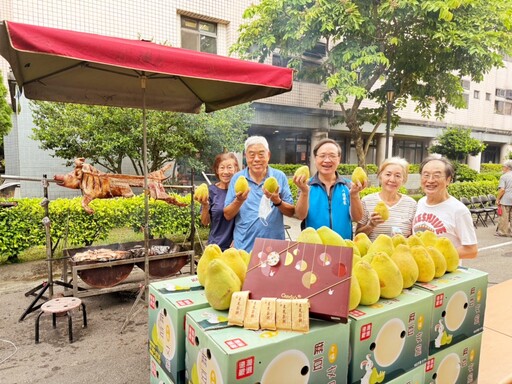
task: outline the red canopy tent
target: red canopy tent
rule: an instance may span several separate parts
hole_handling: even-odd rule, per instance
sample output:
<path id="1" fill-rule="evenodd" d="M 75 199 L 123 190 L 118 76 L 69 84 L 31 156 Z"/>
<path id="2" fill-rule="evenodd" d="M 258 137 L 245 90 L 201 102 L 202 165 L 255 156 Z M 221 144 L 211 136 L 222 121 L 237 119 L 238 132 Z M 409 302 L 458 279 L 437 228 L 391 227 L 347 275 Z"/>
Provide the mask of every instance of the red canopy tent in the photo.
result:
<path id="1" fill-rule="evenodd" d="M 146 108 L 160 110 L 197 113 L 203 103 L 208 112 L 290 91 L 292 87 L 292 69 L 244 61 L 227 57 L 160 45 L 144 41 L 125 39 L 4 21 L 0 25 L 0 53 L 9 62 L 17 82 L 29 99 L 114 106 L 142 108 L 144 79 L 146 83 L 144 95 Z"/>
<path id="2" fill-rule="evenodd" d="M 5 21 L 0 23 L 0 54 L 9 62 L 18 85 L 29 99 L 110 106 L 143 108 L 143 143 L 144 187 L 147 192 L 146 109 L 198 113 L 203 103 L 207 112 L 213 111 L 290 91 L 293 83 L 293 73 L 291 69 L 244 61 L 226 57 L 160 45 L 145 41 L 132 40 Z M 148 232 L 148 200 L 146 192 L 145 206 L 146 210 L 145 242 L 147 256 Z M 148 258 L 146 257 L 145 267 L 147 284 Z"/>

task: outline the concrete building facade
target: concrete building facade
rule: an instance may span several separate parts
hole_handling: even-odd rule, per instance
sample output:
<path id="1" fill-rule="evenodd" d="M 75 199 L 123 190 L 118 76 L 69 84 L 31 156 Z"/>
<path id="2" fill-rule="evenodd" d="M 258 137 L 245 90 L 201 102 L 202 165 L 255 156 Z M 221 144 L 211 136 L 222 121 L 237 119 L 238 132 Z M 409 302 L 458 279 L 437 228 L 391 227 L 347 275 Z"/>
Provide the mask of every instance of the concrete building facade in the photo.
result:
<path id="1" fill-rule="evenodd" d="M 229 1 L 225 0 L 113 0 L 108 2 L 97 0 L 5 0 L 0 3 L 0 19 L 45 26 L 133 39 L 145 39 L 174 46 L 206 51 L 227 56 L 229 48 L 236 40 L 243 12 L 254 1 L 250 0 Z M 467 104 L 467 109 L 451 109 L 443 120 L 426 119 L 414 111 L 414 104 L 410 103 L 398 113 L 401 118 L 399 125 L 393 131 L 390 138 L 390 154 L 405 157 L 410 163 L 419 163 L 428 153 L 428 146 L 447 126 L 470 127 L 474 137 L 486 143 L 488 148 L 480 155 L 469 159 L 468 164 L 478 170 L 482 162 L 500 163 L 512 150 L 512 58 L 506 58 L 504 68 L 494 69 L 487 74 L 483 82 L 477 83 L 462 78 Z M 356 163 L 357 159 L 348 129 L 343 125 L 331 125 L 331 120 L 340 110 L 339 104 L 327 103 L 319 107 L 324 85 L 295 80 L 293 91 L 253 103 L 256 113 L 248 133 L 264 135 L 268 138 L 272 153 L 271 163 L 310 163 L 311 150 L 317 141 L 328 136 L 338 141 L 343 147 L 343 163 Z M 21 96 L 18 101 L 22 112 L 13 116 L 13 130 L 5 139 L 6 174 L 33 177 L 68 172 L 64 160 L 53 157 L 51 153 L 40 149 L 38 143 L 30 139 L 33 126 L 29 102 Z M 367 163 L 380 163 L 385 157 L 385 124 L 381 124 L 368 152 Z M 22 182 L 23 197 L 41 196 L 41 186 L 31 182 Z M 72 196 L 75 192 L 56 188 L 51 197 Z M 8 63 L 0 57 L 0 69 L 7 80 L 9 72 Z M 365 126 L 362 131 L 367 135 L 372 131 L 372 126 Z"/>

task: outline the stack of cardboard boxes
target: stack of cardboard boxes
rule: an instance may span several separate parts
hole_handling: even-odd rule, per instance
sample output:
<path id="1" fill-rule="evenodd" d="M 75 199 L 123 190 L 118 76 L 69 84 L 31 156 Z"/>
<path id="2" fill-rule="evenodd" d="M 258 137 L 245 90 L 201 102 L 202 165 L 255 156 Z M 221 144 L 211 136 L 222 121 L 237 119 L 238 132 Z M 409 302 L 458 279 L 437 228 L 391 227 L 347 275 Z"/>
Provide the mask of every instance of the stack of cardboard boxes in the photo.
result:
<path id="1" fill-rule="evenodd" d="M 243 328 L 227 326 L 228 311 L 216 311 L 210 307 L 195 276 L 191 276 L 151 283 L 149 293 L 149 349 L 151 357 L 151 383 L 235 383 L 373 383 L 472 383 L 477 381 L 487 286 L 487 273 L 462 267 L 426 284 L 418 284 L 404 291 L 399 297 L 389 300 L 382 299 L 372 306 L 361 306 L 350 312 L 348 318 L 338 322 L 311 318 L 309 333 L 267 330 L 251 331 Z"/>

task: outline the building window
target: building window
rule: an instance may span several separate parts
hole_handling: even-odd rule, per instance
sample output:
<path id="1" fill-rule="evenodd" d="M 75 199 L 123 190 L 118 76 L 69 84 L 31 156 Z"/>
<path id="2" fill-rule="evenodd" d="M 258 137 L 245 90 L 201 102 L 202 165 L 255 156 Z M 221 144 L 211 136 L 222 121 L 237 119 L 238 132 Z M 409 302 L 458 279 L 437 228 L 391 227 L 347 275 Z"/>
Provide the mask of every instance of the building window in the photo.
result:
<path id="1" fill-rule="evenodd" d="M 463 95 L 463 99 L 465 103 L 465 107 L 463 108 L 467 109 L 469 105 L 469 95 L 468 93 L 464 93 Z"/>
<path id="2" fill-rule="evenodd" d="M 216 54 L 217 52 L 217 24 L 200 20 L 198 20 L 181 16 L 181 44 L 182 48 L 198 51 Z"/>
<path id="3" fill-rule="evenodd" d="M 420 164 L 423 159 L 429 154 L 425 145 L 422 141 L 404 140 L 394 140 L 393 145 L 393 155 L 398 156 L 404 158 L 411 164 Z"/>
<path id="4" fill-rule="evenodd" d="M 308 165 L 309 161 L 310 143 L 308 137 L 287 137 L 285 140 L 285 164 L 303 164 Z"/>
<path id="5" fill-rule="evenodd" d="M 512 103 L 501 101 L 496 100 L 495 103 L 495 113 L 497 114 L 508 115 L 512 115 Z"/>
<path id="6" fill-rule="evenodd" d="M 480 92 L 477 90 L 475 90 L 474 93 L 474 99 L 479 99 Z"/>
<path id="7" fill-rule="evenodd" d="M 491 94 L 490 93 L 486 93 L 486 101 L 490 101 L 491 99 Z"/>
<path id="8" fill-rule="evenodd" d="M 470 88 L 470 81 L 468 80 L 461 80 L 461 85 L 464 90 L 469 90 Z"/>
<path id="9" fill-rule="evenodd" d="M 503 99 L 506 95 L 506 91 L 507 90 L 503 89 L 496 88 L 495 95 L 498 97 L 503 97 Z"/>
<path id="10" fill-rule="evenodd" d="M 490 163 L 499 164 L 500 162 L 500 147 L 497 145 L 487 145 L 481 156 L 481 162 L 484 163 Z"/>

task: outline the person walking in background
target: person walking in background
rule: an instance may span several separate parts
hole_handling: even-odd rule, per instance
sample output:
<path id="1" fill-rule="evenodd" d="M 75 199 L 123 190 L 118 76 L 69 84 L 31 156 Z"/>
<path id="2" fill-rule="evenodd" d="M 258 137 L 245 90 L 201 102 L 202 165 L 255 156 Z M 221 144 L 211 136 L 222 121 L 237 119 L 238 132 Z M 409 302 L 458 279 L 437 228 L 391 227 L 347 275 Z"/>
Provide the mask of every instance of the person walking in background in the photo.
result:
<path id="1" fill-rule="evenodd" d="M 397 157 L 392 157 L 385 160 L 380 164 L 377 175 L 381 187 L 381 191 L 376 193 L 370 194 L 362 198 L 363 210 L 363 217 L 358 223 L 356 229 L 356 234 L 362 232 L 367 234 L 369 238 L 373 241 L 381 234 L 385 234 L 389 236 L 399 233 L 408 238 L 412 233 L 412 224 L 416 210 L 416 201 L 410 197 L 399 192 L 399 190 L 406 182 L 408 178 L 409 163 L 404 159 Z M 389 211 L 389 219 L 383 220 L 380 213 L 374 212 L 375 206 L 380 202 L 384 202 Z"/>
<path id="2" fill-rule="evenodd" d="M 360 191 L 366 188 L 366 184 L 353 183 L 338 175 L 337 168 L 341 160 L 341 147 L 334 140 L 326 138 L 319 141 L 313 150 L 317 172 L 310 180 L 306 180 L 302 177 L 293 179 L 300 191 L 299 197 L 295 209 L 295 216 L 302 221 L 301 228 L 311 227 L 315 229 L 326 226 L 332 229 L 346 239 L 352 239 L 353 231 L 352 222 L 361 220 L 363 216 L 363 207 L 359 195 Z"/>
<path id="3" fill-rule="evenodd" d="M 234 175 L 229 185 L 225 202 L 224 213 L 226 220 L 234 220 L 234 247 L 251 253 L 256 237 L 285 240 L 285 235 L 283 215 L 293 216 L 295 209 L 292 196 L 286 175 L 282 171 L 274 169 L 268 165 L 271 155 L 267 140 L 261 136 L 251 136 L 245 142 L 245 158 L 248 166 Z M 268 177 L 275 177 L 278 183 L 278 190 L 272 193 L 262 187 Z M 238 179 L 243 176 L 246 178 L 250 187 L 246 192 L 235 192 L 235 185 Z"/>
<path id="4" fill-rule="evenodd" d="M 229 184 L 234 174 L 239 171 L 239 165 L 238 160 L 233 153 L 223 153 L 216 156 L 212 167 L 218 181 L 208 187 L 208 198 L 202 199 L 195 198 L 201 205 L 201 223 L 206 226 L 210 224 L 210 230 L 208 240 L 208 244 L 218 244 L 222 251 L 232 246 L 234 224 L 234 220 L 227 220 L 224 216 L 224 205 Z"/>
<path id="5" fill-rule="evenodd" d="M 425 194 L 418 202 L 413 224 L 413 233 L 430 230 L 440 237 L 447 237 L 455 246 L 461 259 L 466 258 L 475 258 L 478 252 L 476 232 L 473 223 L 470 211 L 463 203 L 448 193 L 448 186 L 453 180 L 455 175 L 454 168 L 450 161 L 444 157 L 428 156 L 420 165 L 421 188 Z"/>
<path id="6" fill-rule="evenodd" d="M 505 236 L 512 237 L 511 221 L 512 211 L 512 160 L 508 160 L 503 163 L 502 173 L 504 174 L 500 177 L 496 202 L 497 205 L 501 205 L 502 213 L 499 218 L 496 235 L 499 236 Z"/>

